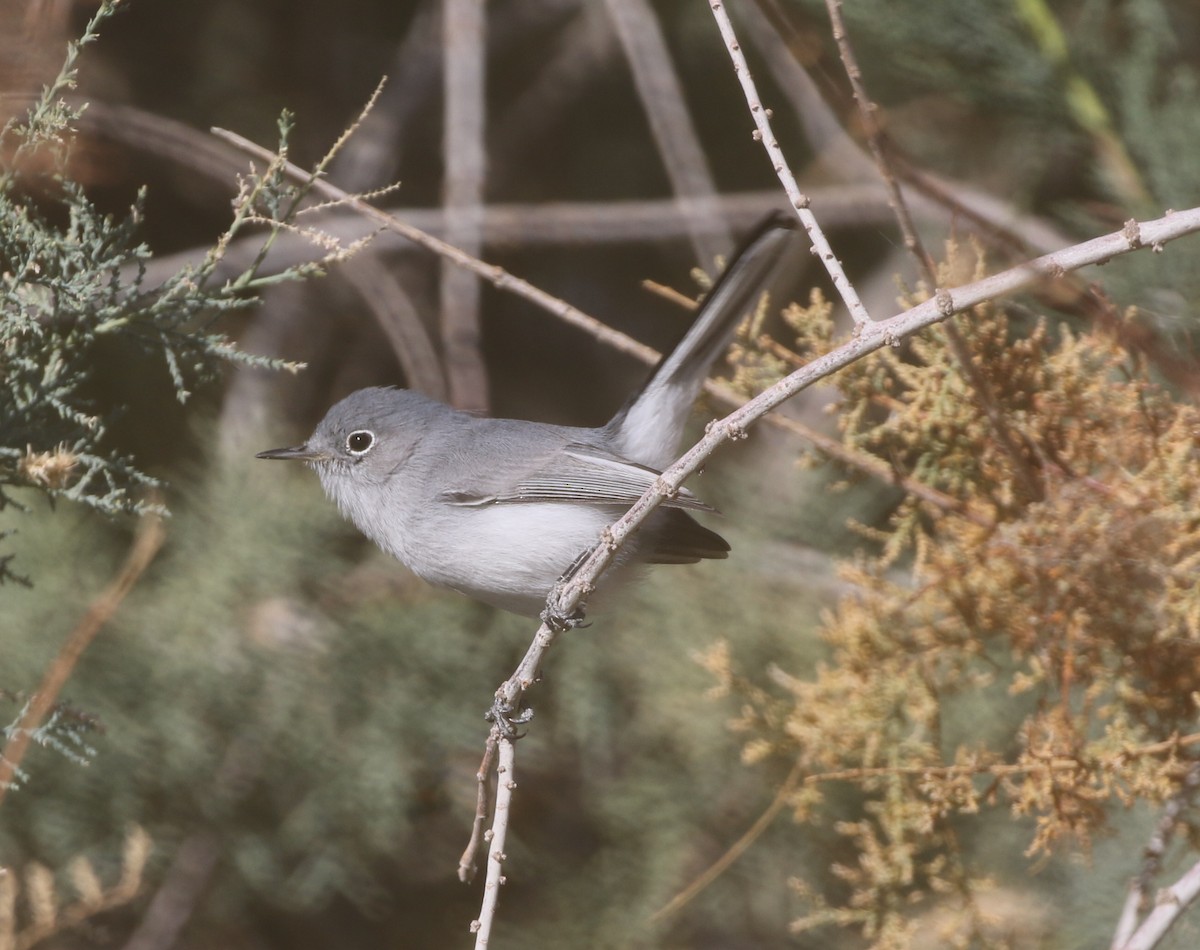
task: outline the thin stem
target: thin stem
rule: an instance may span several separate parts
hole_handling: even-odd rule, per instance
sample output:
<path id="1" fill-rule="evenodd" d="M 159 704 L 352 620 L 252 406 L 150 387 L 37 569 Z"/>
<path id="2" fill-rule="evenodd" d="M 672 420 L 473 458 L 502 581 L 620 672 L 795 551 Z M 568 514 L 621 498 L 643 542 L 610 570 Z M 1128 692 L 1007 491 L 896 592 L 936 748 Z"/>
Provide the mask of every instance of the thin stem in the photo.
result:
<path id="1" fill-rule="evenodd" d="M 499 735 L 498 727 L 493 727 L 492 736 L 498 745 L 499 761 L 497 768 L 497 785 L 493 824 L 488 836 L 489 850 L 483 900 L 479 919 L 471 923 L 471 930 L 476 933 L 475 950 L 484 950 L 488 947 L 499 896 L 499 889 L 505 882 L 503 867 L 506 856 L 504 849 L 508 827 L 509 811 L 516 784 L 514 776 L 515 762 L 515 746 L 513 740 Z"/>
<path id="2" fill-rule="evenodd" d="M 842 0 L 826 0 L 833 35 L 846 73 L 849 80 L 876 167 L 887 189 L 889 204 L 895 214 L 906 247 L 914 257 L 932 288 L 937 282 L 936 264 L 925 248 L 916 230 L 909 210 L 887 158 L 877 117 L 878 106 L 870 99 L 841 14 Z"/>
<path id="3" fill-rule="evenodd" d="M 704 437 L 661 474 L 653 487 L 604 533 L 599 544 L 565 582 L 555 588 L 547 600 L 547 614 L 551 617 L 570 617 L 576 613 L 622 545 L 664 500 L 675 495 L 685 480 L 696 472 L 720 444 L 744 437 L 749 426 L 792 396 L 884 346 L 891 346 L 925 328 L 989 300 L 1019 290 L 1040 279 L 1061 277 L 1065 273 L 1143 248 L 1161 249 L 1166 242 L 1200 231 L 1200 208 L 1193 208 L 1144 223 L 1128 222 L 1124 229 L 1039 258 L 956 289 L 940 290 L 935 297 L 891 318 L 858 327 L 857 335 L 833 350 L 807 364 L 722 419 L 709 424 Z M 544 621 L 514 674 L 497 689 L 497 703 L 516 711 L 523 693 L 536 681 L 542 659 L 558 634 Z"/>
<path id="4" fill-rule="evenodd" d="M 741 85 L 757 130 L 754 137 L 763 143 L 775 171 L 801 223 L 812 242 L 813 249 L 824 265 L 855 323 L 861 327 L 871 323 L 871 318 L 843 270 L 814 214 L 810 209 L 810 199 L 801 191 L 770 126 L 770 110 L 763 107 L 747 63 L 727 14 L 722 0 L 711 0 L 710 5 Z"/>
<path id="5" fill-rule="evenodd" d="M 471 837 L 460 860 L 458 874 L 460 881 L 467 883 L 472 880 L 477 872 L 476 854 L 484 836 L 484 825 L 490 812 L 490 786 L 497 752 L 498 734 L 494 729 L 485 745 L 485 751 L 476 775 L 477 781 L 477 790 L 476 813 L 473 821 Z"/>
<path id="6" fill-rule="evenodd" d="M 887 156 L 881 127 L 877 119 L 878 106 L 869 97 L 841 12 L 842 0 L 826 0 L 834 38 L 858 108 L 873 159 L 887 190 L 889 203 L 894 213 L 905 244 L 932 289 L 938 287 L 937 265 L 918 235 L 911 215 Z M 1028 499 L 1039 499 L 1043 493 L 1034 471 L 999 406 L 991 385 L 973 359 L 966 342 L 951 319 L 945 323 L 944 330 L 950 350 L 968 381 L 1003 450 L 1012 462 L 1014 472 Z"/>
<path id="7" fill-rule="evenodd" d="M 692 900 L 730 867 L 767 829 L 787 803 L 796 789 L 802 773 L 801 763 L 797 762 L 794 766 L 770 804 L 743 835 L 703 872 L 650 917 L 650 921 L 656 922 L 674 914 Z"/>
<path id="8" fill-rule="evenodd" d="M 473 272 L 501 290 L 514 293 L 534 303 L 568 323 L 583 329 L 619 351 L 629 353 L 652 362 L 653 350 L 606 326 L 602 322 L 495 265 L 489 264 L 432 235 L 412 226 L 326 181 L 318 179 L 312 181 L 312 190 L 332 201 L 350 207 L 389 230 Z M 214 127 L 211 133 L 252 155 L 269 161 L 273 153 L 235 133 Z M 304 181 L 309 179 L 309 173 L 289 162 L 284 162 L 282 168 L 289 177 Z"/>
<path id="9" fill-rule="evenodd" d="M 68 637 L 45 672 L 43 678 L 0 755 L 0 804 L 4 799 L 25 755 L 34 732 L 42 725 L 74 671 L 83 653 L 112 616 L 154 558 L 166 537 L 162 519 L 156 514 L 142 515 L 134 542 L 118 574 L 92 603 L 83 617 Z"/>

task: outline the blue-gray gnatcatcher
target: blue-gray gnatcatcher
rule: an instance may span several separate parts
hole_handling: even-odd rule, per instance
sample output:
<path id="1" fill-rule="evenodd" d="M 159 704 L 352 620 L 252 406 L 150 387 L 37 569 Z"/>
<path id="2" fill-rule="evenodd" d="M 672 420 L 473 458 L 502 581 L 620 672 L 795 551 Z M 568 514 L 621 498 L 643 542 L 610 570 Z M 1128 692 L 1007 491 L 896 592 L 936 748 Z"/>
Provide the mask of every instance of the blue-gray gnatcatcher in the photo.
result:
<path id="1" fill-rule="evenodd" d="M 314 467 L 326 492 L 361 531 L 427 581 L 523 615 L 538 616 L 557 580 L 579 555 L 596 544 L 604 528 L 622 515 L 650 486 L 659 472 L 674 460 L 689 412 L 708 372 L 784 257 L 794 231 L 794 220 L 775 215 L 752 235 L 707 295 L 691 328 L 672 352 L 662 360 L 644 387 L 602 428 L 581 428 L 472 416 L 414 392 L 391 387 L 358 390 L 332 407 L 304 445 L 261 452 L 257 458 L 302 460 Z M 718 535 L 694 521 L 687 510 L 711 510 L 685 488 L 658 509 L 623 549 L 601 585 L 610 588 L 637 563 L 692 563 L 704 558 L 726 558 L 730 546 Z"/>

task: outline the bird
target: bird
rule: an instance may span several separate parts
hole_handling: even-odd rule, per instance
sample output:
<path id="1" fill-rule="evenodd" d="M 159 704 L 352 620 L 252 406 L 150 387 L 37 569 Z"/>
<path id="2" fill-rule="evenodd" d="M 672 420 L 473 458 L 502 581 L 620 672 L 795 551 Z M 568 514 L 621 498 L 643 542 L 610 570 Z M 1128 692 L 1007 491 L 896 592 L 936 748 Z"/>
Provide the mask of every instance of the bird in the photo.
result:
<path id="1" fill-rule="evenodd" d="M 598 543 L 604 530 L 640 498 L 676 456 L 690 411 L 714 361 L 725 352 L 739 324 L 786 262 L 796 228 L 794 220 L 777 213 L 756 227 L 702 300 L 690 328 L 607 425 L 591 428 L 479 416 L 401 387 L 370 387 L 355 391 L 331 407 L 305 444 L 256 453 L 258 459 L 303 461 L 314 469 L 327 496 L 362 533 L 424 580 L 518 615 L 538 617 L 565 571 Z M 620 551 L 598 587 L 605 600 L 645 564 L 684 564 L 727 557 L 731 547 L 719 534 L 697 522 L 691 513 L 714 511 L 684 487 L 664 501 Z"/>

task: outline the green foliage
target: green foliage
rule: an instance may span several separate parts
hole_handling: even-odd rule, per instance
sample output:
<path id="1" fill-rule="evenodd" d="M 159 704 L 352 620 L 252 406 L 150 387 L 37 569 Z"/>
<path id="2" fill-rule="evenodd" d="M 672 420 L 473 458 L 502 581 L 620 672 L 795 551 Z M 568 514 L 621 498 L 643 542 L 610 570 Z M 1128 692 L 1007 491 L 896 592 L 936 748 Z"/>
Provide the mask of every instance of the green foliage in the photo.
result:
<path id="1" fill-rule="evenodd" d="M 36 745 L 51 749 L 79 765 L 85 765 L 97 753 L 88 736 L 97 726 L 93 717 L 68 707 L 60 706 L 52 711 L 46 720 L 29 731 L 27 738 Z M 2 733 L 5 745 L 12 741 L 23 727 L 29 705 L 27 701 L 9 724 L 3 728 Z M 13 787 L 19 787 L 29 776 L 18 764 L 9 783 Z M 0 690 L 0 698 L 10 702 L 17 698 L 4 690 Z M 6 761 L 1 751 L 0 761 Z"/>
<path id="2" fill-rule="evenodd" d="M 77 183 L 68 178 L 72 122 L 78 115 L 61 97 L 73 85 L 79 48 L 95 40 L 97 28 L 118 3 L 102 2 L 80 41 L 71 45 L 63 70 L 30 108 L 23 121 L 10 120 L 0 132 L 0 350 L 0 509 L 12 503 L 11 486 L 26 486 L 110 513 L 139 511 L 152 504 L 144 490 L 157 484 L 130 456 L 105 438 L 119 407 L 97 405 L 87 390 L 101 345 L 154 354 L 162 360 L 178 399 L 183 402 L 194 388 L 214 378 L 223 362 L 292 370 L 293 365 L 240 352 L 214 324 L 220 317 L 254 304 L 253 291 L 260 285 L 253 268 L 220 285 L 213 279 L 224 248 L 248 224 L 268 223 L 264 247 L 295 213 L 305 189 L 286 181 L 279 162 L 243 183 L 228 230 L 200 266 L 184 269 L 156 287 L 144 285 L 144 266 L 151 252 L 138 238 L 144 194 L 121 219 L 101 213 Z M 281 279 L 297 279 L 317 271 L 315 266 L 288 270 Z M 0 559 L 0 581 L 14 578 L 7 557 Z M 280 125 L 283 153 L 291 121 L 285 116 Z"/>
<path id="3" fill-rule="evenodd" d="M 172 502 L 171 541 L 73 677 L 70 698 L 105 726 L 92 767 L 85 770 L 34 750 L 26 793 L 8 798 L 0 815 L 0 849 L 14 865 L 29 857 L 59 867 L 86 841 L 103 841 L 135 819 L 167 853 L 190 835 L 212 835 L 222 858 L 199 929 L 272 907 L 307 914 L 348 902 L 382 918 L 400 945 L 443 946 L 465 931 L 478 891 L 459 884 L 454 873 L 470 827 L 488 700 L 528 643 L 529 622 L 486 610 L 456 595 L 439 595 L 366 546 L 328 504 L 310 473 L 242 461 L 196 474 L 194 488 Z M 538 692 L 536 728 L 521 747 L 519 812 L 509 840 L 521 890 L 537 899 L 506 898 L 505 930 L 530 948 L 593 945 L 601 930 L 615 946 L 662 946 L 652 914 L 737 835 L 765 803 L 756 774 L 737 769 L 737 745 L 707 697 L 708 677 L 687 655 L 719 632 L 738 638 L 748 656 L 802 664 L 813 643 L 804 634 L 815 618 L 814 564 L 802 574 L 750 538 L 733 538 L 746 558 L 702 572 L 661 572 L 634 595 L 634 608 L 571 634 Z M 38 511 L 14 544 L 40 577 L 36 591 L 13 590 L 7 600 L 6 676 L 33 678 L 98 586 L 124 534 L 95 517 Z M 753 926 L 785 927 L 783 884 L 764 894 L 758 879 L 779 880 L 793 869 L 797 835 L 783 827 L 772 850 L 759 852 L 705 895 L 682 932 L 736 935 Z"/>
<path id="4" fill-rule="evenodd" d="M 748 700 L 740 723 L 750 761 L 776 757 L 800 762 L 806 775 L 792 797 L 798 821 L 836 827 L 851 857 L 833 867 L 835 881 L 801 887 L 813 908 L 798 925 L 853 927 L 875 948 L 927 945 L 914 938 L 929 915 L 955 908 L 947 931 L 967 943 L 998 940 L 978 901 L 994 870 L 972 865 L 962 841 L 974 816 L 996 809 L 1027 817 L 1026 854 L 1045 855 L 1070 846 L 1087 853 L 1116 812 L 1138 803 L 1160 805 L 1177 793 L 1200 748 L 1195 726 L 1200 685 L 1200 517 L 1200 411 L 1153 382 L 1149 368 L 1101 332 L 1051 331 L 1042 320 L 1015 331 L 1004 311 L 984 305 L 954 321 L 976 373 L 965 374 L 943 327 L 856 364 L 839 375 L 843 444 L 948 495 L 943 506 L 907 496 L 883 528 L 868 531 L 879 552 L 844 569 L 855 588 L 825 620 L 823 636 L 833 653 L 814 673 L 775 671 L 768 684 L 740 674 L 728 648 L 717 647 L 705 659 L 723 686 Z M 1002 712 L 981 728 L 975 709 L 981 695 L 1008 696 Z M 951 245 L 944 286 L 960 282 L 948 269 L 976 267 L 966 250 Z M 843 817 L 846 782 L 863 796 L 852 818 Z"/>

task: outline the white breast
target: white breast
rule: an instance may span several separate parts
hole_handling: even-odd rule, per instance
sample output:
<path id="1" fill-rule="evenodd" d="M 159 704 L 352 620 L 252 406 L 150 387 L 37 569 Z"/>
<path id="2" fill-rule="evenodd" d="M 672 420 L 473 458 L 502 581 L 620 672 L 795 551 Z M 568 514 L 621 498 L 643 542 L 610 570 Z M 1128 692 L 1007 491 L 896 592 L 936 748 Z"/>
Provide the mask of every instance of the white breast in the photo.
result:
<path id="1" fill-rule="evenodd" d="M 522 613 L 538 613 L 553 585 L 578 556 L 596 543 L 602 531 L 616 516 L 602 509 L 575 505 L 529 503 L 449 508 L 439 517 L 441 532 L 422 532 L 419 564 L 410 564 L 414 571 L 433 583 L 450 587 L 489 603 Z"/>

